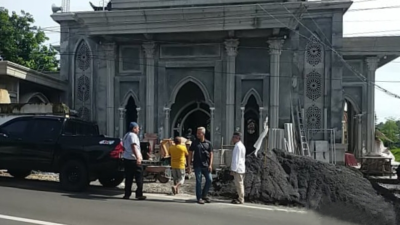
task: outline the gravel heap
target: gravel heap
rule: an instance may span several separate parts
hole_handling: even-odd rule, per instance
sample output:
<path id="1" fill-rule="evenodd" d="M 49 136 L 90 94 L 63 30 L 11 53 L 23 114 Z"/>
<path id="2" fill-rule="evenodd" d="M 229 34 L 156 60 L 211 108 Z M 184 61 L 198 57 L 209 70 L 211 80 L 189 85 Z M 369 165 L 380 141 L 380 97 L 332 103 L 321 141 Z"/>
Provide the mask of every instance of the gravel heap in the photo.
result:
<path id="1" fill-rule="evenodd" d="M 333 217 L 341 220 L 358 224 L 369 225 L 394 225 L 400 223 L 396 223 L 396 211 L 393 202 L 386 201 L 382 196 L 378 195 L 376 190 L 372 186 L 370 182 L 358 171 L 341 166 L 320 162 L 310 158 L 291 154 L 281 150 L 274 150 L 260 153 L 257 158 L 254 154 L 249 155 L 246 160 L 245 190 L 247 201 L 260 203 L 285 205 L 306 207 L 315 211 L 323 215 Z M 214 183 L 215 194 L 234 197 L 235 193 L 235 189 L 227 170 L 223 171 Z M 400 209 L 396 207 L 400 215 Z"/>

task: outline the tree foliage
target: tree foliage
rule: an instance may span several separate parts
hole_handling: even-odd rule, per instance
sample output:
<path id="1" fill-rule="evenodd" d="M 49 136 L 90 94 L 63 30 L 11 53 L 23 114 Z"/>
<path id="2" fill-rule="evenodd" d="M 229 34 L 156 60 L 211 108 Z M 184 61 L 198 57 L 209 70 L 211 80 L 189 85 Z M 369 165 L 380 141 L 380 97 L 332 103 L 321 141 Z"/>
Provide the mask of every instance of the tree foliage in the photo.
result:
<path id="1" fill-rule="evenodd" d="M 48 71 L 56 71 L 58 66 L 58 61 L 56 57 L 57 52 L 53 47 L 49 47 L 44 44 L 48 39 L 43 31 L 33 26 L 34 20 L 31 14 L 21 11 L 21 15 L 18 15 L 15 11 L 10 14 L 8 10 L 0 10 L 0 54 L 4 60 L 6 60 L 28 67 L 35 70 Z"/>
<path id="2" fill-rule="evenodd" d="M 384 141 L 386 146 L 387 145 L 390 146 L 397 145 L 400 139 L 399 140 L 400 129 L 399 124 L 400 126 L 400 122 L 398 120 L 397 122 L 395 118 L 387 118 L 386 122 L 378 125 L 380 126 L 378 127 L 377 127 L 387 138 L 391 140 L 391 142 L 387 141 Z"/>

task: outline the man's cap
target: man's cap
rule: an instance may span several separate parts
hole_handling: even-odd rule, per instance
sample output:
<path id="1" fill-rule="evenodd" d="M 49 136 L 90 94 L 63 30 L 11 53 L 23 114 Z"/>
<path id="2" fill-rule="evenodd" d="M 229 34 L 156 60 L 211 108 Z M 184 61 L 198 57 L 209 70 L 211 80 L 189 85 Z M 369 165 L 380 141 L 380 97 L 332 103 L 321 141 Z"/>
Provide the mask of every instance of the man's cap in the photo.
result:
<path id="1" fill-rule="evenodd" d="M 136 127 L 140 127 L 139 126 L 136 122 L 130 122 L 129 127 L 130 131 L 131 130 Z"/>

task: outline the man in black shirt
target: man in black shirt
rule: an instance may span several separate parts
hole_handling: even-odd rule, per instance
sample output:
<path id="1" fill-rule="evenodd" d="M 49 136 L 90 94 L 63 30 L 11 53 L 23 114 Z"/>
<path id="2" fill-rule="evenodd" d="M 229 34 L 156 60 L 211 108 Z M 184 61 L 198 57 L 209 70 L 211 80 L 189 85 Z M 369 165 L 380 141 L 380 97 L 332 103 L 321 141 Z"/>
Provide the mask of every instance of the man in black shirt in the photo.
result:
<path id="1" fill-rule="evenodd" d="M 198 127 L 196 135 L 198 140 L 193 141 L 189 149 L 190 153 L 189 156 L 189 163 L 193 161 L 193 166 L 195 174 L 196 180 L 196 196 L 198 204 L 204 204 L 204 202 L 210 203 L 210 199 L 207 196 L 212 183 L 212 176 L 211 171 L 212 173 L 213 153 L 213 149 L 212 145 L 210 141 L 205 139 L 206 128 L 202 127 Z M 204 176 L 206 181 L 203 191 L 202 188 L 202 176 Z M 190 174 L 190 168 L 189 171 Z"/>

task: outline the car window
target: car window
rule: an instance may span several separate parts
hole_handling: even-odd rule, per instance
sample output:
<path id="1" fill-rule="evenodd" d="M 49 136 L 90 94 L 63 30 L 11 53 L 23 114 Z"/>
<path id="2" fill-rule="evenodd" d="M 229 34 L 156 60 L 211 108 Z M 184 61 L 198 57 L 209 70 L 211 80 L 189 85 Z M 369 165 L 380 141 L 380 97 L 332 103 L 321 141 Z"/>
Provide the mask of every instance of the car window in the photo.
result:
<path id="1" fill-rule="evenodd" d="M 100 134 L 96 125 L 86 123 L 72 120 L 67 120 L 67 123 L 66 121 L 65 126 L 63 134 L 69 136 L 97 136 Z"/>
<path id="2" fill-rule="evenodd" d="M 74 136 L 78 135 L 78 124 L 76 122 L 69 120 L 67 120 L 64 127 L 64 131 L 63 134 L 69 136 Z"/>
<path id="3" fill-rule="evenodd" d="M 62 121 L 58 119 L 36 119 L 32 121 L 31 133 L 31 137 L 37 140 L 56 140 L 59 134 L 60 134 L 60 130 L 62 125 Z"/>
<path id="4" fill-rule="evenodd" d="M 28 124 L 28 120 L 16 120 L 18 121 L 11 122 L 1 128 L 2 132 L 6 133 L 8 136 L 13 137 L 22 137 L 24 134 Z"/>

